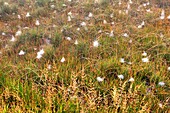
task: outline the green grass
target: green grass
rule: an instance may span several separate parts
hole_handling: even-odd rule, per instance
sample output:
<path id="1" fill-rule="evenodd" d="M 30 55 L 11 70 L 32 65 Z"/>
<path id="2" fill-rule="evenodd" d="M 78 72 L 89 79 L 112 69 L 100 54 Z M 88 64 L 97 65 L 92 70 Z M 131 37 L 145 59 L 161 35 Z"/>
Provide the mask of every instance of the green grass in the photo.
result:
<path id="1" fill-rule="evenodd" d="M 170 46 L 169 20 L 166 19 L 162 20 L 157 19 L 160 15 L 162 9 L 150 5 L 146 8 L 142 7 L 141 11 L 137 11 L 139 4 L 134 1 L 127 15 L 124 11 L 127 7 L 127 3 L 122 1 L 121 7 L 116 1 L 111 3 L 107 1 L 102 1 L 96 4 L 92 1 L 68 2 L 67 0 L 38 0 L 36 3 L 35 0 L 18 0 L 15 4 L 10 0 L 6 1 L 10 4 L 5 7 L 4 1 L 0 0 L 0 51 L 0 57 L 0 112 L 5 113 L 22 113 L 26 112 L 31 113 L 77 113 L 81 112 L 110 113 L 151 113 L 165 113 L 170 111 L 170 72 L 167 67 L 170 67 L 170 53 L 169 44 Z M 36 56 L 42 48 L 45 52 L 41 58 L 37 60 Z M 146 25 L 141 29 L 136 28 L 144 19 Z M 71 22 L 67 22 L 68 14 L 71 10 L 72 14 Z M 98 40 L 99 46 L 93 48 L 93 41 Z M 15 34 L 21 28 L 22 36 L 15 36 Z M 145 63 L 141 59 L 147 57 L 149 58 L 149 62 Z M 27 53 L 21 56 L 17 54 L 22 50 Z M 13 34 L 16 39 L 15 43 L 10 41 Z M 148 14 L 145 10 L 149 8 L 154 12 Z M 97 81 L 97 77 L 105 78 L 102 82 Z M 165 8 L 166 15 L 170 14 L 169 8 Z M 26 18 L 25 16 L 28 11 L 32 17 Z M 36 27 L 35 23 L 38 18 L 40 25 Z M 113 30 L 114 36 L 110 38 L 109 33 Z M 87 26 L 80 26 L 81 22 L 86 22 Z M 117 76 L 122 74 L 125 78 L 122 80 Z M 87 18 L 90 11 L 94 17 Z M 134 82 L 129 82 L 130 77 L 134 77 Z M 126 32 L 130 37 L 121 36 Z M 143 51 L 147 52 L 147 56 L 142 56 Z M 124 58 L 125 63 L 120 62 L 120 58 Z M 16 15 L 21 15 L 22 19 L 18 19 Z M 160 82 L 165 82 L 163 86 L 159 85 Z M 61 60 L 64 57 L 66 61 L 62 63 Z M 108 23 L 104 25 L 103 20 L 106 20 Z M 109 17 L 113 12 L 113 18 Z M 4 31 L 7 35 L 1 35 Z M 71 40 L 67 40 L 67 37 L 71 37 Z M 51 4 L 56 7 L 51 8 Z M 114 21 L 114 25 L 109 24 Z M 29 29 L 24 29 L 24 27 L 29 27 Z M 160 37 L 161 32 L 164 36 Z M 73 43 L 77 40 L 78 44 Z M 121 9 L 122 13 L 118 13 Z M 79 32 L 76 28 L 80 28 Z M 66 6 L 63 7 L 63 2 Z"/>

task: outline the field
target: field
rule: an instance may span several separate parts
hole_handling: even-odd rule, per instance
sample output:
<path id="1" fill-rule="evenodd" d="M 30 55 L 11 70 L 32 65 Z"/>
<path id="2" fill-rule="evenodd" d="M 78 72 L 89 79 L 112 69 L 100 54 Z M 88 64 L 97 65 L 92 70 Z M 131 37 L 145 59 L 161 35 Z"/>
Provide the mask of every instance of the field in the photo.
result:
<path id="1" fill-rule="evenodd" d="M 93 112 L 98 113 L 166 113 L 170 112 L 170 4 L 169 0 L 153 0 L 149 3 L 148 0 L 0 0 L 0 112 L 5 113 L 89 113 Z"/>

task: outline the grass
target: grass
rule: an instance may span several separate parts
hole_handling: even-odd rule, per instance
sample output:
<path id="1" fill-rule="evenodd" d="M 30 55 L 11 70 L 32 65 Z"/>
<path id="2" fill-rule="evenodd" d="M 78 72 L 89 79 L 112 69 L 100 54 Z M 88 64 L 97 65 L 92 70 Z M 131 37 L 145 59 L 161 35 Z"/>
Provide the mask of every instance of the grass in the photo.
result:
<path id="1" fill-rule="evenodd" d="M 36 0 L 19 0 L 13 3 L 12 0 L 4 1 L 0 0 L 0 15 L 0 39 L 0 112 L 5 113 L 20 113 L 24 112 L 33 113 L 56 113 L 99 112 L 122 113 L 127 112 L 132 113 L 136 112 L 143 113 L 168 113 L 170 110 L 170 73 L 169 69 L 170 65 L 170 49 L 169 51 L 170 42 L 169 21 L 166 17 L 163 21 L 159 19 L 162 9 L 153 3 L 145 7 L 141 6 L 140 11 L 137 11 L 139 5 L 144 4 L 132 0 L 131 8 L 126 15 L 127 2 L 122 1 L 122 5 L 118 5 L 118 1 L 111 2 L 102 0 L 97 3 L 88 0 L 80 2 L 63 0 Z M 44 53 L 40 59 L 36 58 L 38 52 L 43 49 Z M 170 14 L 168 6 L 164 8 L 166 16 Z M 14 35 L 19 29 L 23 32 L 19 37 Z M 139 30 L 138 26 L 145 20 L 145 26 Z M 93 41 L 98 41 L 99 47 L 93 47 Z M 70 23 L 68 20 L 68 12 L 72 11 Z M 149 58 L 149 62 L 141 62 L 144 57 Z M 12 34 L 16 38 L 15 42 L 11 42 Z M 103 81 L 99 82 L 96 77 L 103 77 Z M 40 20 L 40 26 L 35 25 L 36 20 Z M 19 55 L 20 50 L 24 51 L 25 55 Z M 28 11 L 32 17 L 25 17 Z M 147 53 L 147 56 L 141 56 L 144 51 Z M 124 58 L 125 62 L 121 64 L 120 59 Z M 146 9 L 151 9 L 152 13 L 146 12 Z M 82 21 L 86 23 L 86 26 L 81 26 Z M 94 16 L 88 17 L 90 11 Z M 124 79 L 119 78 L 118 75 L 123 75 Z M 124 32 L 128 34 L 128 37 L 123 36 Z M 108 22 L 106 24 L 102 23 L 104 19 Z M 64 62 L 60 62 L 62 58 L 66 58 Z M 114 35 L 110 37 L 112 29 Z M 129 81 L 130 78 L 134 78 L 134 81 Z M 22 19 L 17 19 L 19 14 Z M 76 39 L 79 44 L 74 44 Z M 162 81 L 165 85 L 160 85 Z M 113 17 L 109 16 L 113 13 Z M 110 24 L 114 21 L 114 25 Z M 4 5 L 6 1 L 8 4 Z"/>

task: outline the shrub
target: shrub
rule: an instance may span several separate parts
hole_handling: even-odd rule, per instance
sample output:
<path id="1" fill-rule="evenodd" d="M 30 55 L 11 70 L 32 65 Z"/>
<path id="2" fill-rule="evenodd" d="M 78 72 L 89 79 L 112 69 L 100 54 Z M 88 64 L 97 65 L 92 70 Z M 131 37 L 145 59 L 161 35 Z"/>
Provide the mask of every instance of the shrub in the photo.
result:
<path id="1" fill-rule="evenodd" d="M 17 13 L 18 9 L 17 10 L 17 5 L 14 4 L 10 6 L 8 5 L 4 5 L 4 2 L 0 2 L 0 15 L 3 16 L 14 13 Z"/>

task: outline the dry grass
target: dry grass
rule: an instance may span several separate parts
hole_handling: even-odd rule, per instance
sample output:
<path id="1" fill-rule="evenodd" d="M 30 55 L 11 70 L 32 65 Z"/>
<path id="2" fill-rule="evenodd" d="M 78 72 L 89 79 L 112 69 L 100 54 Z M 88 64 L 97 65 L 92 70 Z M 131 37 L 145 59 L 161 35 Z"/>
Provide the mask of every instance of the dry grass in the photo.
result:
<path id="1" fill-rule="evenodd" d="M 106 1 L 101 3 L 96 4 L 91 0 L 77 2 L 73 0 L 69 2 L 66 0 L 38 0 L 36 3 L 35 0 L 8 0 L 9 5 L 4 6 L 4 1 L 0 0 L 0 15 L 0 47 L 0 112 L 5 113 L 22 113 L 26 112 L 30 113 L 39 112 L 45 113 L 66 112 L 79 112 L 83 113 L 90 112 L 98 112 L 121 113 L 131 112 L 148 113 L 152 112 L 159 113 L 163 112 L 168 113 L 170 110 L 170 71 L 167 70 L 170 65 L 170 21 L 166 18 L 163 20 L 159 20 L 162 8 L 156 7 L 153 3 L 145 7 L 140 3 L 134 1 L 126 15 L 127 3 L 122 0 L 122 5 L 118 5 L 119 1 L 110 2 Z M 146 51 L 149 62 L 142 62 L 142 53 Z M 40 59 L 36 59 L 37 53 L 41 48 L 45 52 Z M 169 7 L 164 7 L 166 16 L 167 17 L 170 13 Z M 93 47 L 93 40 L 99 41 L 99 47 Z M 15 36 L 15 34 L 20 28 L 22 32 L 22 36 Z M 139 30 L 138 26 L 145 20 L 145 26 Z M 71 22 L 68 21 L 68 12 L 72 12 Z M 12 34 L 16 38 L 15 42 L 11 42 Z M 20 50 L 26 52 L 23 56 L 19 55 Z M 35 25 L 36 20 L 40 20 L 40 26 Z M 100 77 L 104 80 L 100 83 L 96 77 Z M 29 18 L 25 17 L 27 11 L 31 15 Z M 94 17 L 87 18 L 90 11 Z M 120 63 L 120 58 L 124 58 L 125 63 Z M 124 32 L 128 34 L 128 38 L 123 36 Z M 64 63 L 61 62 L 62 57 L 66 58 Z M 86 22 L 86 26 L 82 27 L 81 23 Z M 109 36 L 112 30 L 114 35 L 111 37 Z M 134 78 L 133 82 L 128 81 L 130 78 Z M 146 11 L 146 9 L 151 9 L 152 13 Z M 104 19 L 108 22 L 106 24 L 102 23 Z M 137 11 L 139 5 L 141 4 L 140 11 Z M 122 74 L 124 79 L 117 77 Z M 78 40 L 78 44 L 75 46 L 75 40 Z M 160 86 L 160 82 L 166 83 L 164 85 Z M 66 37 L 71 37 L 70 42 Z M 22 16 L 19 20 L 17 15 Z M 113 17 L 109 16 L 113 13 Z M 114 21 L 114 25 L 110 24 Z"/>

